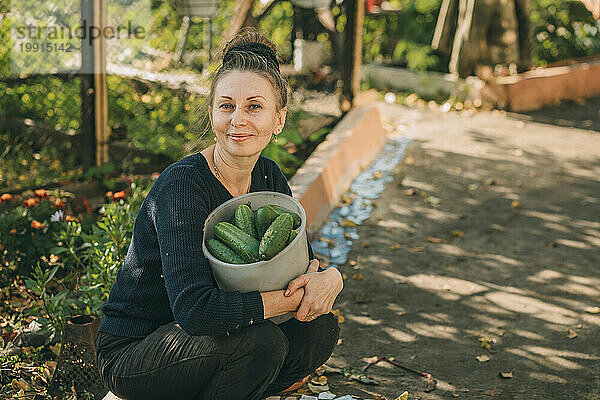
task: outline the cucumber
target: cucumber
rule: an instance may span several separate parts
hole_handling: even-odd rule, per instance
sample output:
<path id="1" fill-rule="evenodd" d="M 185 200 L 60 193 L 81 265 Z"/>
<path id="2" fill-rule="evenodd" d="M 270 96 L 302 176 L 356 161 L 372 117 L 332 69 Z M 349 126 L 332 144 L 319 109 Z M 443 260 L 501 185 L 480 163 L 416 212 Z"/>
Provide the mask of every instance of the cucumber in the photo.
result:
<path id="1" fill-rule="evenodd" d="M 214 227 L 214 235 L 220 240 L 235 251 L 239 255 L 241 256 L 246 263 L 250 263 L 259 261 L 259 242 L 254 238 L 243 231 L 234 225 L 228 222 L 218 222 Z"/>
<path id="2" fill-rule="evenodd" d="M 293 229 L 297 229 L 301 224 L 301 220 L 300 216 L 296 213 L 289 210 L 281 206 L 277 205 L 270 205 L 275 211 L 279 215 L 283 213 L 287 213 L 291 215 L 293 219 Z"/>
<path id="3" fill-rule="evenodd" d="M 216 239 L 209 239 L 206 241 L 206 245 L 212 255 L 221 261 L 226 262 L 232 264 L 245 264 L 244 259 L 240 256 L 233 250 L 220 241 Z"/>
<path id="4" fill-rule="evenodd" d="M 267 229 L 277 217 L 279 214 L 273 209 L 271 205 L 261 206 L 254 214 L 255 220 L 255 225 L 257 232 L 257 239 L 262 238 L 264 235 Z"/>
<path id="5" fill-rule="evenodd" d="M 245 204 L 241 204 L 236 208 L 234 216 L 234 225 L 241 229 L 243 231 L 251 236 L 256 239 L 258 238 L 255 227 L 254 220 L 254 215 L 250 207 Z"/>
<path id="6" fill-rule="evenodd" d="M 292 242 L 297 235 L 296 231 L 292 229 L 290 233 L 289 240 L 288 238 L 287 245 L 288 245 Z"/>
<path id="7" fill-rule="evenodd" d="M 273 221 L 266 231 L 259 244 L 259 255 L 262 260 L 268 260 L 272 258 L 287 246 L 288 241 L 293 223 L 293 219 L 291 215 L 287 213 L 282 213 Z"/>

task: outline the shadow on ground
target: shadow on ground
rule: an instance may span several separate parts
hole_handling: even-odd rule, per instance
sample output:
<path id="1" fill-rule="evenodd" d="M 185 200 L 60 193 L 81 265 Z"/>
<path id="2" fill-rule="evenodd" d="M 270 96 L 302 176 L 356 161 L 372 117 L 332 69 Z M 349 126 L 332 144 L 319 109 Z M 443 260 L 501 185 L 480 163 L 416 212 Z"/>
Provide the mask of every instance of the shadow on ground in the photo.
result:
<path id="1" fill-rule="evenodd" d="M 514 118 L 527 121 L 531 121 L 545 123 L 563 127 L 570 127 L 595 131 L 600 132 L 600 96 L 588 99 L 583 99 L 573 102 L 566 102 L 559 106 L 551 107 L 547 107 L 541 110 L 521 113 L 510 113 L 509 115 Z"/>
<path id="2" fill-rule="evenodd" d="M 600 317 L 592 307 L 600 307 L 600 180 L 591 171 L 600 171 L 600 157 L 593 162 L 559 162 L 549 153 L 518 150 L 510 162 L 424 148 L 418 140 L 411 146 L 404 161 L 387 187 L 371 217 L 358 228 L 361 239 L 355 241 L 349 259 L 357 265 L 347 263 L 340 268 L 346 276 L 345 287 L 336 304 L 345 318 L 341 333 L 343 340 L 328 363 L 339 367 L 363 367 L 371 356 L 386 356 L 407 367 L 431 373 L 438 381 L 437 390 L 427 393 L 425 381 L 419 376 L 385 363 L 370 367 L 368 373 L 381 383 L 377 386 L 348 381 L 339 375 L 328 375 L 334 393 L 354 394 L 366 398 L 394 399 L 406 389 L 412 399 L 438 399 L 453 398 L 476 399 L 600 399 L 600 352 L 598 348 Z M 486 141 L 501 153 L 515 151 L 511 146 L 504 147 L 501 141 L 471 130 L 471 140 Z M 495 342 L 490 352 L 483 348 L 480 337 Z M 512 373 L 512 378 L 503 379 L 499 373 Z M 479 362 L 477 356 L 489 356 L 489 361 Z"/>

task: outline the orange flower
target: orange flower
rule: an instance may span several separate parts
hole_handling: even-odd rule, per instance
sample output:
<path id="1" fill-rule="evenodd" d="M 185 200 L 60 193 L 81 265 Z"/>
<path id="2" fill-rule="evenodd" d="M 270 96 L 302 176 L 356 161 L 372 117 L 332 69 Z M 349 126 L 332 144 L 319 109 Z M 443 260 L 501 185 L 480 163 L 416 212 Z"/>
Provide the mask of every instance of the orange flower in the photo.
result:
<path id="1" fill-rule="evenodd" d="M 125 196 L 126 196 L 124 191 L 122 191 L 115 193 L 113 196 L 113 201 L 117 201 L 125 198 Z"/>
<path id="2" fill-rule="evenodd" d="M 11 229 L 9 232 L 9 234 L 14 235 L 18 232 L 17 231 L 16 229 Z"/>
<path id="3" fill-rule="evenodd" d="M 36 197 L 45 199 L 49 197 L 48 196 L 47 192 L 43 189 L 38 189 L 34 191 L 34 193 Z"/>
<path id="4" fill-rule="evenodd" d="M 65 207 L 66 203 L 67 202 L 63 199 L 56 199 L 54 202 L 54 206 L 58 208 L 62 208 Z"/>
<path id="5" fill-rule="evenodd" d="M 73 216 L 69 215 L 68 214 L 65 218 L 65 221 L 70 222 L 75 221 L 75 218 Z"/>
<path id="6" fill-rule="evenodd" d="M 0 202 L 9 201 L 13 200 L 14 198 L 14 196 L 8 193 L 5 193 L 0 196 Z"/>
<path id="7" fill-rule="evenodd" d="M 113 192 L 112 191 L 108 191 L 105 193 L 105 197 L 111 199 L 112 199 L 113 195 Z"/>
<path id="8" fill-rule="evenodd" d="M 25 200 L 23 204 L 26 207 L 30 207 L 32 208 L 39 204 L 39 198 L 29 198 Z"/>
<path id="9" fill-rule="evenodd" d="M 33 222 L 32 220 L 31 227 L 34 229 L 44 229 L 45 225 L 42 223 L 36 220 L 34 220 Z"/>

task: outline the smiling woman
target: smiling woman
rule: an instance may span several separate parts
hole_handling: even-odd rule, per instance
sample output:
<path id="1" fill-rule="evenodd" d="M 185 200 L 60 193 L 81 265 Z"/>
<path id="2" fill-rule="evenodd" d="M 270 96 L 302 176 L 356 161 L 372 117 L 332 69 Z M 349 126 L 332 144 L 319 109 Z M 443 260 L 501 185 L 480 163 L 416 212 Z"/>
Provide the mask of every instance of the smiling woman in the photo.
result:
<path id="1" fill-rule="evenodd" d="M 103 317 L 96 343 L 98 364 L 102 381 L 113 393 L 128 399 L 257 399 L 291 390 L 303 384 L 309 375 L 328 359 L 337 343 L 339 327 L 331 308 L 343 285 L 340 273 L 334 267 L 321 271 L 309 245 L 310 264 L 306 272 L 290 282 L 287 289 L 264 292 L 228 292 L 218 288 L 201 249 L 204 223 L 211 211 L 230 199 L 249 192 L 273 191 L 292 196 L 291 190 L 283 174 L 276 163 L 261 155 L 262 150 L 282 131 L 286 118 L 287 86 L 280 72 L 274 45 L 262 33 L 248 32 L 236 37 L 225 46 L 222 65 L 213 80 L 208 111 L 216 143 L 169 166 L 159 177 L 145 199 L 136 218 L 130 247 L 107 302 L 102 306 Z M 291 311 L 294 318 L 277 325 L 268 319 Z"/>

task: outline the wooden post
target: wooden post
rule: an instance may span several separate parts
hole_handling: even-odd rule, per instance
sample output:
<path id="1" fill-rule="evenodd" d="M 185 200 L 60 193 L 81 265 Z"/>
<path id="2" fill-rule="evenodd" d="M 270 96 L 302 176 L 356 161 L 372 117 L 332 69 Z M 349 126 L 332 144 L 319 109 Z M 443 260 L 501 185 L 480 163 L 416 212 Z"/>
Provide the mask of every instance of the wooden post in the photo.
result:
<path id="1" fill-rule="evenodd" d="M 364 0 L 347 0 L 348 2 L 346 10 L 347 14 L 347 21 L 345 29 L 345 49 L 344 53 L 351 55 L 350 62 L 346 62 L 342 67 L 342 78 L 343 82 L 341 104 L 342 110 L 344 113 L 350 110 L 352 107 L 354 99 L 358 94 L 360 90 L 360 75 L 362 64 L 362 45 L 363 25 L 365 10 L 365 4 Z"/>
<path id="2" fill-rule="evenodd" d="M 95 119 L 94 115 L 95 111 L 94 102 L 95 95 L 94 82 L 94 76 L 89 73 L 93 71 L 94 59 L 93 43 L 87 36 L 81 40 L 81 56 L 82 58 L 81 71 L 79 75 L 80 83 L 81 111 L 81 131 L 80 150 L 82 166 L 85 171 L 95 164 Z M 81 14 L 81 27 L 90 27 L 94 22 L 94 13 L 93 0 L 81 0 L 80 4 Z"/>
<path id="3" fill-rule="evenodd" d="M 104 34 L 100 34 L 94 41 L 94 74 L 95 96 L 95 110 L 94 114 L 95 118 L 96 160 L 96 165 L 99 166 L 109 161 L 108 148 L 110 129 L 108 123 L 108 98 L 106 78 L 106 42 Z M 94 0 L 94 24 L 103 32 L 106 25 L 106 14 L 107 0 Z"/>

